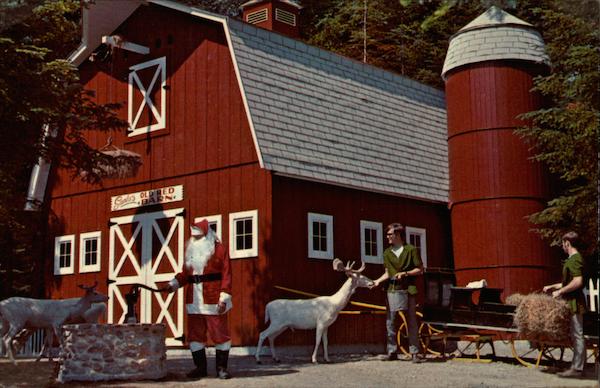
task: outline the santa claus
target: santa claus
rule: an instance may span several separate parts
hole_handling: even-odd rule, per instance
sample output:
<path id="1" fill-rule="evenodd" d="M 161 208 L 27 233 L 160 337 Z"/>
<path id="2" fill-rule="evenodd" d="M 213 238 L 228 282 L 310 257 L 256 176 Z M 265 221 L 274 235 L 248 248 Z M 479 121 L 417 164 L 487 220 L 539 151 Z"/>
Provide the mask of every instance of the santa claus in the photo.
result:
<path id="1" fill-rule="evenodd" d="M 204 219 L 190 226 L 191 236 L 186 247 L 185 258 L 185 264 L 183 270 L 172 279 L 166 289 L 172 292 L 183 286 L 187 286 L 185 293 L 186 307 L 188 315 L 188 329 L 187 336 L 195 367 L 187 376 L 191 378 L 201 378 L 207 376 L 207 365 L 205 349 L 207 338 L 207 333 L 215 344 L 217 376 L 222 379 L 230 378 L 227 368 L 228 357 L 231 344 L 226 313 L 232 308 L 231 295 L 231 285 L 232 281 L 229 255 L 226 248 L 222 245 L 209 225 L 208 220 Z"/>

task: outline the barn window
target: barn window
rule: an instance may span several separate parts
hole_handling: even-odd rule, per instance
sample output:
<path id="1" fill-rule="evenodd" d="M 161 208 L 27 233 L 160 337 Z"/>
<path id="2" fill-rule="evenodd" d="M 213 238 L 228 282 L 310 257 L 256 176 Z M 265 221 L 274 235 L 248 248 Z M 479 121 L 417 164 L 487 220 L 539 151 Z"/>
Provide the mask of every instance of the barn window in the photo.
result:
<path id="1" fill-rule="evenodd" d="M 416 247 L 418 251 L 424 267 L 427 267 L 427 257 L 426 234 L 426 230 L 422 228 L 410 227 L 405 227 L 406 233 L 406 241 L 410 244 Z"/>
<path id="2" fill-rule="evenodd" d="M 209 226 L 213 231 L 219 240 L 222 240 L 222 216 L 220 215 L 213 215 L 209 216 L 205 216 L 197 217 L 194 219 L 194 223 L 198 222 L 204 219 L 208 221 Z"/>
<path id="3" fill-rule="evenodd" d="M 329 259 L 333 259 L 333 216 L 314 213 L 308 213 L 308 258 Z"/>
<path id="4" fill-rule="evenodd" d="M 74 274 L 74 251 L 75 235 L 67 235 L 63 236 L 55 237 L 54 264 L 54 274 L 57 275 Z"/>
<path id="5" fill-rule="evenodd" d="M 101 231 L 94 231 L 96 232 L 83 233 L 80 235 L 79 252 L 79 273 L 92 272 L 99 272 L 101 268 Z"/>
<path id="6" fill-rule="evenodd" d="M 382 224 L 376 222 L 361 220 L 360 223 L 361 249 L 361 258 L 363 262 L 370 263 L 376 263 L 380 264 L 383 263 L 382 249 L 383 245 L 382 229 Z"/>
<path id="7" fill-rule="evenodd" d="M 129 137 L 144 134 L 153 131 L 166 128 L 166 57 L 162 57 L 138 64 L 129 68 L 128 85 L 128 107 Z"/>
<path id="8" fill-rule="evenodd" d="M 245 258 L 258 256 L 258 219 L 257 210 L 253 210 L 244 212 L 232 213 L 229 216 L 229 236 L 230 258 Z"/>

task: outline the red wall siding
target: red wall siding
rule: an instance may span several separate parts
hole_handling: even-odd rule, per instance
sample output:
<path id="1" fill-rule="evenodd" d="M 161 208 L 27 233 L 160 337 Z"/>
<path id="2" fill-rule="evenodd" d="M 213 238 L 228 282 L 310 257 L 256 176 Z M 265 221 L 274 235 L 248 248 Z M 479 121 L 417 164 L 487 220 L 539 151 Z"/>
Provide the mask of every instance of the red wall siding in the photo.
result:
<path id="1" fill-rule="evenodd" d="M 304 181 L 281 177 L 273 177 L 273 243 L 268 265 L 272 274 L 272 282 L 267 285 L 269 293 L 273 299 L 280 297 L 294 299 L 300 296 L 274 289 L 270 286 L 278 285 L 320 295 L 330 295 L 337 292 L 347 277 L 333 270 L 331 260 L 308 258 L 307 237 L 307 216 L 309 212 L 333 215 L 334 256 L 344 260 L 360 261 L 360 219 L 383 223 L 383 228 L 393 222 L 400 222 L 408 226 L 426 228 L 427 234 L 428 266 L 433 267 L 451 267 L 451 243 L 449 233 L 449 218 L 446 206 Z M 329 339 L 332 344 L 385 343 L 385 315 L 340 315 L 329 331 Z M 385 293 L 381 289 L 371 290 L 361 289 L 357 290 L 352 300 L 385 306 Z M 278 342 L 290 344 L 310 344 L 314 342 L 314 331 L 299 331 L 283 333 Z M 364 274 L 376 280 L 383 272 L 383 266 L 379 264 L 368 264 Z M 361 309 L 348 305 L 347 310 Z M 422 298 L 423 284 L 420 288 Z"/>
<path id="2" fill-rule="evenodd" d="M 120 118 L 127 119 L 127 78 L 130 66 L 165 56 L 167 60 L 166 129 L 129 138 L 124 133 L 89 133 L 90 144 L 99 148 L 106 144 L 108 137 L 112 135 L 115 146 L 139 153 L 142 157 L 143 164 L 137 176 L 129 179 L 106 179 L 104 187 L 122 186 L 228 166 L 258 161 L 225 36 L 221 25 L 198 19 L 153 5 L 141 7 L 115 32 L 132 42 L 150 47 L 150 55 L 141 55 L 117 49 L 113 51 L 112 60 L 104 61 L 84 62 L 80 67 L 85 88 L 95 91 L 97 103 L 115 102 L 123 104 L 119 112 Z M 66 171 L 60 171 L 54 184 L 52 197 L 98 189 L 72 180 Z"/>
<path id="3" fill-rule="evenodd" d="M 221 214 L 223 243 L 228 247 L 229 241 L 229 213 L 257 209 L 259 225 L 259 253 L 257 258 L 239 259 L 232 259 L 233 283 L 233 309 L 229 316 L 234 344 L 254 344 L 258 337 L 257 329 L 263 321 L 258 321 L 259 312 L 264 305 L 266 296 L 254 287 L 260 283 L 267 270 L 266 261 L 271 236 L 270 173 L 259 168 L 256 163 L 240 167 L 190 175 L 183 178 L 174 178 L 156 182 L 157 187 L 183 184 L 186 195 L 184 201 L 166 204 L 161 207 L 152 207 L 110 212 L 110 196 L 123 193 L 120 189 L 94 192 L 55 199 L 52 208 L 57 217 L 56 227 L 51 231 L 53 236 L 76 234 L 75 253 L 79 250 L 79 234 L 98 230 L 102 232 L 101 243 L 102 250 L 101 263 L 101 272 L 79 274 L 79 254 L 75 255 L 75 275 L 53 276 L 53 260 L 47 260 L 46 281 L 49 297 L 54 298 L 65 298 L 80 295 L 82 291 L 77 288 L 77 284 L 92 284 L 97 279 L 100 291 L 107 293 L 109 237 L 108 221 L 112 217 L 184 207 L 187 211 L 185 225 L 185 238 L 189 238 L 188 226 L 195 216 Z M 132 192 L 148 189 L 147 185 L 141 185 L 128 188 Z"/>
<path id="4" fill-rule="evenodd" d="M 540 108 L 541 102 L 539 96 L 530 92 L 534 77 L 541 69 L 514 63 L 487 62 L 462 68 L 451 74 L 446 82 L 450 179 L 450 200 L 452 204 L 452 231 L 457 283 L 463 285 L 470 281 L 485 278 L 491 286 L 505 288 L 505 296 L 515 292 L 528 292 L 537 289 L 550 280 L 557 262 L 551 249 L 530 229 L 535 227 L 526 220 L 527 216 L 542 209 L 549 195 L 549 181 L 541 164 L 529 160 L 532 155 L 527 144 L 514 133 L 514 129 L 525 124 L 517 115 Z"/>
<path id="5" fill-rule="evenodd" d="M 167 128 L 156 133 L 129 138 L 123 133 L 109 134 L 88 133 L 89 143 L 102 148 L 110 134 L 114 145 L 142 154 L 143 164 L 137 176 L 127 179 L 107 179 L 101 187 L 88 185 L 72 179 L 65 170 L 56 172 L 51 182 L 51 208 L 55 217 L 49 239 L 46 277 L 48 296 L 55 298 L 71 297 L 82 294 L 76 284 L 99 282 L 99 290 L 106 292 L 109 237 L 108 221 L 112 217 L 156 211 L 156 206 L 115 212 L 110 211 L 111 196 L 174 185 L 184 185 L 184 201 L 162 205 L 161 210 L 186 207 L 186 239 L 190 236 L 187 227 L 194 216 L 222 214 L 223 243 L 228 244 L 228 213 L 257 209 L 259 224 L 259 254 L 257 258 L 233 260 L 233 309 L 229 317 L 234 345 L 255 344 L 258 337 L 257 304 L 264 306 L 264 297 L 256 287 L 266 270 L 266 257 L 271 239 L 271 173 L 260 169 L 232 62 L 221 25 L 200 20 L 152 5 L 140 7 L 116 32 L 129 41 L 150 47 L 151 54 L 144 56 L 115 49 L 110 61 L 85 62 L 80 69 L 86 88 L 95 91 L 95 98 L 98 103 L 119 102 L 125 104 L 119 111 L 120 118 L 127 119 L 127 75 L 129 66 L 167 55 Z M 79 275 L 79 255 L 75 255 L 75 274 L 54 277 L 53 272 L 53 252 L 54 236 L 76 234 L 75 251 L 79 249 L 79 233 L 98 230 L 102 231 L 102 272 Z"/>

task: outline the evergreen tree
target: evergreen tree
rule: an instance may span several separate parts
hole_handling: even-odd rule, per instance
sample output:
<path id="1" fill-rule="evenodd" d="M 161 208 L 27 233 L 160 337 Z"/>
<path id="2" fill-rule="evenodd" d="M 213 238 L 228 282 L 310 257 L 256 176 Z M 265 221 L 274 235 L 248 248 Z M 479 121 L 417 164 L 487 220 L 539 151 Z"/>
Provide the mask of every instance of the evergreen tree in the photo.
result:
<path id="1" fill-rule="evenodd" d="M 93 183 L 99 183 L 101 178 L 94 169 L 99 162 L 106 165 L 125 165 L 134 161 L 126 158 L 116 160 L 91 148 L 84 138 L 85 131 L 99 131 L 121 130 L 126 128 L 126 122 L 118 119 L 114 113 L 116 105 L 97 105 L 92 101 L 90 92 L 85 91 L 80 83 L 77 69 L 64 59 L 78 46 L 81 12 L 79 0 L 52 0 L 34 8 L 29 16 L 0 32 L 0 129 L 2 137 L 0 144 L 0 295 L 31 293 L 30 285 L 39 283 L 35 276 L 41 275 L 35 257 L 43 257 L 42 225 L 47 222 L 47 213 L 23 212 L 31 170 L 40 157 L 51 162 L 53 167 L 62 167 L 71 171 L 73 179 L 84 179 Z M 45 136 L 45 128 L 50 132 L 57 136 Z M 34 240 L 39 244 L 34 247 Z"/>
<path id="2" fill-rule="evenodd" d="M 199 8 L 215 13 L 230 16 L 235 16 L 239 15 L 239 7 L 249 0 L 179 0 L 184 4 Z"/>
<path id="3" fill-rule="evenodd" d="M 450 7 L 440 0 L 422 2 L 409 0 L 394 2 L 379 0 L 367 0 L 366 32 L 366 62 L 442 89 L 443 83 L 440 75 L 450 36 L 479 14 L 485 10 L 478 2 L 471 2 L 458 6 Z M 364 38 L 364 12 L 365 0 L 332 0 L 321 4 L 321 15 L 303 11 L 304 17 L 308 17 L 307 24 L 316 27 L 304 30 L 304 37 L 310 43 L 318 46 L 358 60 L 363 60 Z M 312 2 L 303 0 L 303 4 Z"/>
<path id="4" fill-rule="evenodd" d="M 531 11 L 537 20 L 537 26 L 543 34 L 552 64 L 551 74 L 536 78 L 534 89 L 546 98 L 547 106 L 542 109 L 522 115 L 532 124 L 518 131 L 531 145 L 536 155 L 536 160 L 542 161 L 559 180 L 560 184 L 557 196 L 550 201 L 545 209 L 531 216 L 531 221 L 539 225 L 539 231 L 542 236 L 558 244 L 563 233 L 569 230 L 576 230 L 582 237 L 588 254 L 598 250 L 598 152 L 599 148 L 600 96 L 598 86 L 600 82 L 600 38 L 598 21 L 586 21 L 574 14 L 564 13 L 557 7 L 553 9 L 536 8 Z"/>

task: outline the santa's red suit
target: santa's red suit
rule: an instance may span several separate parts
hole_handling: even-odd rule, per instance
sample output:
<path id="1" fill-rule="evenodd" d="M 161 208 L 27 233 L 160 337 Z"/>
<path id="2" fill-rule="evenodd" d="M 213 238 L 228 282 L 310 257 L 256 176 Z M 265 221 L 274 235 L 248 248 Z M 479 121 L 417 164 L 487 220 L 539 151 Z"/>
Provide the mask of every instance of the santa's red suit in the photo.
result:
<path id="1" fill-rule="evenodd" d="M 216 237 L 213 231 L 209 228 L 206 219 L 192 225 L 191 230 L 192 235 L 186 248 L 184 269 L 169 282 L 171 292 L 183 286 L 187 286 L 185 292 L 186 309 L 188 314 L 188 322 L 187 339 L 197 367 L 196 359 L 201 351 L 204 358 L 204 350 L 208 335 L 215 344 L 217 355 L 224 357 L 224 365 L 220 365 L 217 358 L 217 367 L 226 367 L 228 352 L 231 346 L 226 313 L 232 308 L 231 293 L 232 280 L 229 255 L 226 249 Z M 206 374 L 205 361 L 201 361 L 201 371 L 197 372 L 195 377 L 201 377 Z"/>

